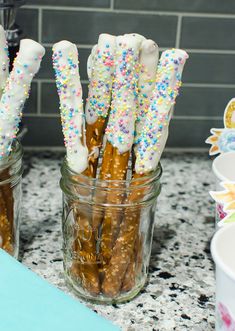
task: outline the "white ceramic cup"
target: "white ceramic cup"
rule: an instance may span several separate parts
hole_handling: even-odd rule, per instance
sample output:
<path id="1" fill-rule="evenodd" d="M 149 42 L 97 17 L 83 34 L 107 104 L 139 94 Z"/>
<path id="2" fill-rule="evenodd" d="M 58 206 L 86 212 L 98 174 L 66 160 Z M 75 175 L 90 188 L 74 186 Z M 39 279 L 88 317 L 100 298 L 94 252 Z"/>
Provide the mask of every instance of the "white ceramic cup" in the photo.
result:
<path id="1" fill-rule="evenodd" d="M 235 224 L 229 224 L 223 227 L 216 232 L 212 240 L 211 245 L 211 251 L 213 259 L 216 265 L 216 331 L 235 331 Z"/>
<path id="2" fill-rule="evenodd" d="M 212 164 L 212 169 L 214 174 L 216 178 L 216 190 L 218 191 L 223 190 L 223 189 L 220 184 L 223 181 L 235 181 L 235 152 L 229 152 L 221 154 L 219 156 L 215 158 Z M 222 204 L 216 203 L 216 224 L 223 219 L 226 215 L 224 211 L 223 206 Z"/>

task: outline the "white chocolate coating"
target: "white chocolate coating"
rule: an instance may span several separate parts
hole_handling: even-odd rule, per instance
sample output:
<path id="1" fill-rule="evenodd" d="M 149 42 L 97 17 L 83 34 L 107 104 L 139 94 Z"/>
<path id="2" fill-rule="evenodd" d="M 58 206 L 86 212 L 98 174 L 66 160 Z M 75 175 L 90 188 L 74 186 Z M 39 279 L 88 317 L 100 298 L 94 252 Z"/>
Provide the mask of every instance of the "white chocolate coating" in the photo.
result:
<path id="1" fill-rule="evenodd" d="M 159 54 L 158 45 L 152 40 L 144 40 L 141 45 L 140 56 L 140 71 L 138 85 L 139 90 L 138 101 L 138 110 L 136 124 L 136 132 L 135 143 L 138 144 L 144 123 L 145 119 L 151 100 L 153 90 L 155 86 L 156 77 Z"/>
<path id="2" fill-rule="evenodd" d="M 130 33 L 128 34 L 124 34 L 124 36 L 130 36 L 135 38 L 141 43 L 145 40 L 147 39 L 144 37 L 144 36 L 137 33 Z"/>
<path id="3" fill-rule="evenodd" d="M 108 34 L 101 34 L 99 37 L 97 47 L 94 47 L 92 51 L 91 57 L 89 61 L 92 66 L 91 71 L 88 98 L 85 109 L 86 120 L 88 124 L 92 124 L 96 122 L 99 116 L 106 117 L 108 113 L 110 107 L 112 87 L 114 68 L 114 61 L 116 42 L 116 37 Z"/>
<path id="4" fill-rule="evenodd" d="M 66 149 L 67 159 L 70 168 L 77 173 L 81 173 L 88 168 L 88 148 L 82 144 L 83 128 L 84 121 L 83 119 L 84 115 L 83 111 L 82 90 L 80 79 L 78 63 L 78 53 L 76 45 L 68 41 L 60 41 L 53 46 L 53 66 L 55 71 L 57 88 L 60 102 L 61 119 Z"/>
<path id="5" fill-rule="evenodd" d="M 25 39 L 20 41 L 20 48 L 14 63 L 13 68 L 7 80 L 3 95 L 2 95 L 0 103 L 0 158 L 5 155 L 8 155 L 11 150 L 11 145 L 14 138 L 15 138 L 18 131 L 18 126 L 22 115 L 22 111 L 25 101 L 29 96 L 29 92 L 32 79 L 39 69 L 42 58 L 45 53 L 45 48 L 33 40 Z"/>
<path id="6" fill-rule="evenodd" d="M 94 61 L 94 55 L 96 51 L 97 47 L 97 44 L 93 46 L 91 52 L 92 53 L 88 56 L 87 65 L 87 72 L 88 78 L 90 81 L 91 77 L 92 69 Z"/>
<path id="7" fill-rule="evenodd" d="M 184 65 L 188 56 L 185 51 L 179 49 L 163 51 L 157 71 L 156 85 L 153 93 L 153 97 L 145 121 L 136 154 L 135 172 L 140 174 L 147 173 L 156 169 L 167 139 L 168 133 L 168 128 L 171 115 L 171 110 L 177 96 L 181 83 L 181 78 Z"/>
<path id="8" fill-rule="evenodd" d="M 124 153 L 131 149 L 134 138 L 135 124 L 138 102 L 138 89 L 139 67 L 139 54 L 141 43 L 141 39 L 131 35 L 127 35 L 123 36 L 118 36 L 116 41 L 117 45 L 116 54 L 116 67 L 114 81 L 110 116 L 106 130 L 107 139 L 113 146 L 117 148 L 120 153 Z"/>
<path id="9" fill-rule="evenodd" d="M 9 75 L 9 65 L 8 48 L 5 32 L 2 26 L 0 24 L 0 97 L 1 97 L 3 89 L 4 89 L 6 82 L 7 79 Z"/>

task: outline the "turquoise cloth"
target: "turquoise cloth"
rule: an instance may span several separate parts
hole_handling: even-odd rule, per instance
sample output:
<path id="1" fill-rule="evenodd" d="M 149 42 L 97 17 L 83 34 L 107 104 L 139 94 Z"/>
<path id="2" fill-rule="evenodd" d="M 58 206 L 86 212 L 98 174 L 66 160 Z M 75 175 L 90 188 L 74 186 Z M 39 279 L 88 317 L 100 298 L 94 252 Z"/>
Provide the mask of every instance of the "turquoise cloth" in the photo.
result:
<path id="1" fill-rule="evenodd" d="M 108 321 L 95 313 L 84 305 L 50 284 L 25 267 L 0 248 L 0 331 L 120 331 L 120 329 L 112 324 Z"/>

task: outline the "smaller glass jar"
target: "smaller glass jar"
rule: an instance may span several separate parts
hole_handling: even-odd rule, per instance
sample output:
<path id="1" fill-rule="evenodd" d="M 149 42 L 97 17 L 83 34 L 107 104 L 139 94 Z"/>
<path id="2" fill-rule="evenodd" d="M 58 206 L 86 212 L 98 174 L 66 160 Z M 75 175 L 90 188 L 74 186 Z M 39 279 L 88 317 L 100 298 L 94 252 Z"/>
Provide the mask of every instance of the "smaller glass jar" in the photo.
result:
<path id="1" fill-rule="evenodd" d="M 64 267 L 67 282 L 80 297 L 94 302 L 107 303 L 119 303 L 133 298 L 146 283 L 151 249 L 157 198 L 160 192 L 160 179 L 162 172 L 161 165 L 155 171 L 148 175 L 134 179 L 121 181 L 93 179 L 73 172 L 69 167 L 65 158 L 61 169 L 62 177 L 60 183 L 63 194 L 63 214 L 62 218 Z"/>
<path id="2" fill-rule="evenodd" d="M 21 187 L 21 183 L 23 170 L 22 165 L 22 147 L 19 141 L 15 140 L 12 145 L 12 150 L 9 156 L 1 158 L 0 163 L 0 247 L 16 258 L 18 258 L 19 246 L 19 225 L 21 205 L 21 198 L 22 194 Z"/>

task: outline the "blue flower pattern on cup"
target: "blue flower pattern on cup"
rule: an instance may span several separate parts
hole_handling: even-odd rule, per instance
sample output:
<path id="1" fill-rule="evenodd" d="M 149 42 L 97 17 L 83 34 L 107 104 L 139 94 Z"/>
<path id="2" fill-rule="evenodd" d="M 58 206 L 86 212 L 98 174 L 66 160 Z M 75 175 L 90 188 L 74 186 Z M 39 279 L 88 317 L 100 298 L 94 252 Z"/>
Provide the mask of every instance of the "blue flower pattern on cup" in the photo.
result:
<path id="1" fill-rule="evenodd" d="M 235 151 L 235 129 L 224 129 L 221 134 L 218 140 L 218 145 L 220 149 L 221 152 L 226 152 Z"/>

